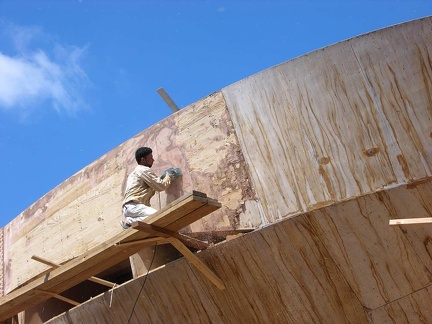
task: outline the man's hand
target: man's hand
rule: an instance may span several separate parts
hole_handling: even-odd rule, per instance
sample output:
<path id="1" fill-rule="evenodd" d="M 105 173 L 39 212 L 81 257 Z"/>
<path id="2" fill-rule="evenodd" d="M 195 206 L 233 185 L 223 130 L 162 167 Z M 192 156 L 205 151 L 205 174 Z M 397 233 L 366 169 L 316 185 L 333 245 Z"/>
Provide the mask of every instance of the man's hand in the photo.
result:
<path id="1" fill-rule="evenodd" d="M 160 178 L 163 179 L 168 175 L 172 178 L 170 179 L 173 180 L 180 176 L 181 174 L 181 172 L 179 168 L 170 168 L 166 170 L 165 170 L 163 174 L 162 174 Z"/>

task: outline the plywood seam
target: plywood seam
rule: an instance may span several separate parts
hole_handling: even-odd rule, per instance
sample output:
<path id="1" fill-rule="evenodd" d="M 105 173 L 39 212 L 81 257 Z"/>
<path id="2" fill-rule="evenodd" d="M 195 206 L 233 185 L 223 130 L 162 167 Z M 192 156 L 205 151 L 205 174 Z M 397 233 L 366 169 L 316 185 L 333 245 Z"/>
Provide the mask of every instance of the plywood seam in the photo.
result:
<path id="1" fill-rule="evenodd" d="M 414 290 L 410 293 L 402 296 L 398 298 L 388 302 L 385 304 L 379 307 L 375 308 L 366 308 L 368 311 L 368 313 L 371 313 L 375 311 L 380 309 L 385 308 L 400 301 L 413 295 L 424 290 L 426 290 L 431 287 L 432 287 L 432 283 L 429 284 L 419 289 L 415 290 Z"/>

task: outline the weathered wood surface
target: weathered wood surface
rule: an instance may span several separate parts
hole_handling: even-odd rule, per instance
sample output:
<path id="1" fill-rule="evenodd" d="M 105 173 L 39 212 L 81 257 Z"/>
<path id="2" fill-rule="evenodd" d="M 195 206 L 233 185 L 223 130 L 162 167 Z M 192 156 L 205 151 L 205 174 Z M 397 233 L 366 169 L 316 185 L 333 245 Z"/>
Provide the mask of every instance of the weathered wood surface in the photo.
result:
<path id="1" fill-rule="evenodd" d="M 432 287 L 429 286 L 404 297 L 375 310 L 368 312 L 372 322 L 378 324 L 389 323 L 430 323 L 432 319 L 432 309 L 430 306 L 432 303 Z"/>
<path id="2" fill-rule="evenodd" d="M 430 256 L 425 260 L 429 247 L 420 244 L 432 236 L 432 228 L 409 228 L 405 231 L 387 224 L 390 218 L 402 217 L 407 213 L 417 212 L 421 214 L 430 213 L 432 209 L 431 203 L 424 204 L 432 189 L 432 180 L 414 188 L 400 187 L 362 197 L 285 220 L 225 243 L 213 247 L 197 254 L 224 282 L 226 290 L 220 291 L 204 278 L 182 258 L 149 274 L 133 314 L 131 323 L 149 322 L 160 323 L 196 322 L 201 323 L 392 323 L 428 323 L 432 321 L 432 313 L 430 308 L 432 272 Z M 109 307 L 111 292 L 105 293 L 57 318 L 48 323 L 79 323 L 90 319 L 98 323 L 127 322 L 144 280 L 143 276 L 113 290 L 113 305 Z M 400 209 L 404 201 L 410 202 Z M 393 208 L 393 201 L 400 202 Z"/>
<path id="3" fill-rule="evenodd" d="M 120 226 L 122 192 L 128 175 L 136 165 L 134 153 L 139 146 L 148 146 L 153 148 L 156 161 L 153 168 L 157 174 L 172 166 L 182 168 L 183 175 L 167 191 L 155 196 L 152 200 L 153 207 L 159 209 L 187 192 L 194 190 L 205 192 L 223 204 L 223 209 L 189 227 L 187 231 L 203 231 L 219 229 L 232 229 L 238 226 L 240 215 L 245 212 L 242 207 L 247 201 L 250 206 L 256 204 L 254 195 L 249 182 L 244 161 L 221 93 L 216 93 L 171 116 L 134 137 L 88 166 L 51 191 L 26 210 L 4 228 L 5 269 L 4 274 L 5 294 L 47 269 L 44 265 L 30 259 L 32 255 L 38 255 L 59 264 L 67 261 L 81 254 L 115 236 L 123 230 Z"/>
<path id="4" fill-rule="evenodd" d="M 401 25 L 391 27 L 336 44 L 287 62 L 230 85 L 222 90 L 235 126 L 243 153 L 267 223 L 330 204 L 432 176 L 432 58 L 432 23 L 430 17 Z"/>
<path id="5" fill-rule="evenodd" d="M 0 321 L 6 320 L 19 312 L 36 305 L 82 282 L 96 274 L 113 266 L 141 249 L 142 245 L 137 244 L 131 245 L 127 243 L 141 240 L 152 235 L 133 229 L 129 229 L 74 259 L 52 270 L 48 274 L 29 283 L 0 298 Z M 174 201 L 146 219 L 148 223 L 172 231 L 176 231 L 220 208 L 220 203 L 210 198 L 192 193 Z"/>

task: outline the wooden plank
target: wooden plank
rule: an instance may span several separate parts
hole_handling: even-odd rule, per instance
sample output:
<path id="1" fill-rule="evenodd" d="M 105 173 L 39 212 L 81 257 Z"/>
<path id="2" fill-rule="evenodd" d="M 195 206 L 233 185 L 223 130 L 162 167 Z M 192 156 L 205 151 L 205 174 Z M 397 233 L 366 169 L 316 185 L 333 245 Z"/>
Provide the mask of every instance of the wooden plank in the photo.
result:
<path id="1" fill-rule="evenodd" d="M 202 206 L 200 210 L 196 210 L 192 211 L 187 215 L 184 217 L 178 219 L 169 224 L 169 227 L 180 228 L 180 229 L 185 227 L 192 223 L 189 219 L 194 219 L 198 217 L 200 213 L 205 213 L 209 214 L 218 209 L 222 206 L 219 202 L 211 201 L 209 199 L 209 203 L 206 205 Z"/>
<path id="2" fill-rule="evenodd" d="M 201 240 L 202 241 L 206 241 L 209 243 L 218 243 L 222 241 L 226 240 L 227 237 L 232 236 L 236 236 L 243 235 L 247 233 L 249 233 L 255 230 L 255 228 L 242 228 L 244 229 L 228 230 L 209 231 L 203 232 L 190 232 L 182 233 L 190 237 Z"/>
<path id="3" fill-rule="evenodd" d="M 33 255 L 31 258 L 32 259 L 39 262 L 43 263 L 52 267 L 53 268 L 57 268 L 61 265 L 52 262 L 43 258 Z"/>
<path id="4" fill-rule="evenodd" d="M 125 243 L 146 238 L 148 234 L 132 229 L 128 229 L 123 231 L 117 236 L 105 242 L 99 246 L 51 271 L 45 278 L 39 278 L 28 284 L 0 298 L 0 321 L 4 320 L 23 310 L 32 305 L 36 305 L 50 297 L 45 293 L 39 291 L 48 291 L 57 295 L 96 274 L 110 267 L 139 251 L 142 247 L 136 244 L 123 247 L 115 243 Z M 184 222 L 176 222 L 184 218 L 191 223 L 207 215 L 210 211 L 220 208 L 220 204 L 214 201 L 192 193 L 184 196 L 173 202 L 147 218 L 148 222 L 157 226 L 164 226 L 168 229 L 174 231 L 181 229 L 177 224 L 184 224 Z M 206 208 L 208 202 L 212 204 L 212 209 Z M 181 212 L 176 209 L 177 205 Z"/>
<path id="5" fill-rule="evenodd" d="M 173 237 L 177 238 L 179 240 L 184 244 L 191 247 L 201 250 L 208 248 L 208 244 L 207 243 L 182 234 L 149 224 L 142 222 L 136 222 L 132 224 L 132 228 L 145 232 L 149 234 L 157 235 L 164 238 Z"/>
<path id="6" fill-rule="evenodd" d="M 393 219 L 389 220 L 389 225 L 404 225 L 417 224 L 421 224 L 432 223 L 432 217 L 427 217 L 425 218 L 415 218 L 397 219 Z"/>
<path id="7" fill-rule="evenodd" d="M 117 284 L 114 283 L 103 279 L 93 276 L 89 278 L 88 279 L 88 280 L 99 284 L 105 286 L 112 288 L 113 287 Z"/>
<path id="8" fill-rule="evenodd" d="M 164 244 L 168 244 L 160 237 L 150 237 L 148 238 L 131 241 L 126 242 L 122 243 L 118 243 L 114 244 L 114 246 L 121 247 L 136 245 L 140 245 L 142 246 L 156 244 L 160 244 L 158 243 Z"/>
<path id="9" fill-rule="evenodd" d="M 173 100 L 163 88 L 159 88 L 157 91 L 162 98 L 172 111 L 174 113 L 180 110 Z"/>
<path id="10" fill-rule="evenodd" d="M 60 265 L 52 262 L 43 258 L 33 255 L 32 258 L 34 260 L 43 263 L 52 267 L 52 269 L 54 269 L 60 267 Z M 88 278 L 89 281 L 92 281 L 108 287 L 114 287 L 115 284 L 106 280 L 92 276 L 93 277 Z M 48 272 L 50 271 L 52 270 L 48 270 Z"/>
<path id="11" fill-rule="evenodd" d="M 41 290 L 36 290 L 39 292 L 43 294 L 45 294 L 51 297 L 53 297 L 60 300 L 64 301 L 75 306 L 77 306 L 81 304 L 73 300 L 60 295 L 52 292 Z"/>

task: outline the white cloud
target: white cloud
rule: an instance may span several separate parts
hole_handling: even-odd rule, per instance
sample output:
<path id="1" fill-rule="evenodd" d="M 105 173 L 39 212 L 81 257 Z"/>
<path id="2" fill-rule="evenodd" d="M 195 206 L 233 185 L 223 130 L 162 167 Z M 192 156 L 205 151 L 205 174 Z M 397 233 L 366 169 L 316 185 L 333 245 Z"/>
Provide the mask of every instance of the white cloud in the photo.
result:
<path id="1" fill-rule="evenodd" d="M 89 83 L 87 76 L 80 65 L 80 60 L 85 52 L 85 48 L 65 46 L 54 43 L 46 37 L 41 37 L 48 41 L 44 43 L 44 49 L 32 45 L 40 40 L 42 33 L 39 29 L 12 26 L 7 29 L 14 45 L 14 54 L 7 54 L 0 49 L 0 110 L 17 110 L 26 114 L 45 107 L 50 106 L 60 113 L 74 114 L 79 110 L 87 108 L 82 96 L 82 92 Z"/>

